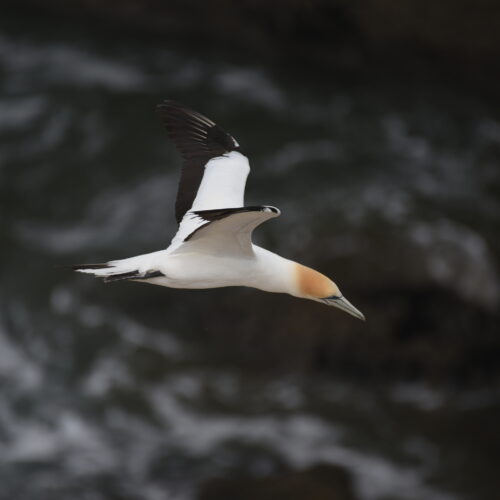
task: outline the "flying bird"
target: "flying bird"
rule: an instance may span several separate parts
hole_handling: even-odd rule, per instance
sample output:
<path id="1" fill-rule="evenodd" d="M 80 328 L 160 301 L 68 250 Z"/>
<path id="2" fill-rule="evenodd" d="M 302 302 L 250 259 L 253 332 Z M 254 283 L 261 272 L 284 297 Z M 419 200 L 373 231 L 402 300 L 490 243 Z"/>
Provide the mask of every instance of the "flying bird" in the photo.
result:
<path id="1" fill-rule="evenodd" d="M 363 321 L 365 316 L 343 296 L 335 282 L 317 271 L 253 244 L 252 233 L 257 226 L 280 215 L 280 210 L 272 206 L 244 206 L 244 190 L 250 169 L 248 159 L 241 151 L 238 142 L 213 121 L 175 101 L 168 100 L 157 106 L 157 110 L 165 126 L 168 135 L 182 155 L 183 163 L 175 207 L 178 230 L 167 249 L 120 260 L 115 260 L 102 264 L 91 264 L 72 266 L 76 271 L 95 275 L 107 282 L 122 280 L 137 281 L 174 288 L 201 289 L 234 286 L 253 287 L 267 292 L 286 293 L 296 297 L 313 300 L 342 310 Z"/>

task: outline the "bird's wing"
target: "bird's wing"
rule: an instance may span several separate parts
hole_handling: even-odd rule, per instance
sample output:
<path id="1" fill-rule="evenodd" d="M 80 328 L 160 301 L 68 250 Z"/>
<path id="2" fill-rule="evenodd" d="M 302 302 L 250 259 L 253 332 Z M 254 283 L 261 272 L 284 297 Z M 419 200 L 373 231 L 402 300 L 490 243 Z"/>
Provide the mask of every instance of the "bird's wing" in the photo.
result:
<path id="1" fill-rule="evenodd" d="M 222 207 L 241 207 L 244 203 L 244 191 L 247 177 L 250 169 L 247 158 L 239 152 L 239 145 L 234 138 L 208 118 L 176 102 L 169 100 L 161 104 L 157 108 L 165 126 L 168 134 L 181 154 L 183 161 L 181 176 L 177 194 L 175 212 L 177 221 L 179 225 L 188 211 L 207 210 Z"/>
<path id="2" fill-rule="evenodd" d="M 279 216 L 280 212 L 277 208 L 269 206 L 251 206 L 247 207 L 200 210 L 187 213 L 169 250 L 173 254 L 186 253 L 199 253 L 223 256 L 235 255 L 240 256 L 249 256 L 253 255 L 252 243 L 251 239 L 253 230 L 262 223 L 272 218 Z"/>

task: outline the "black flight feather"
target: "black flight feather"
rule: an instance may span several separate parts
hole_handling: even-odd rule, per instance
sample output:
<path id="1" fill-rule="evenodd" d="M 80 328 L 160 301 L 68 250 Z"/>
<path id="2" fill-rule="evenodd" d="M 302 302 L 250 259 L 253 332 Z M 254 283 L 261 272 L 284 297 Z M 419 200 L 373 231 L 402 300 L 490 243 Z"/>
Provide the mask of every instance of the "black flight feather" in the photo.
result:
<path id="1" fill-rule="evenodd" d="M 157 110 L 161 117 L 168 134 L 183 158 L 183 164 L 175 208 L 176 221 L 180 223 L 184 215 L 192 206 L 202 180 L 206 163 L 211 159 L 232 151 L 238 150 L 239 146 L 232 136 L 227 133 L 212 121 L 199 113 L 188 108 L 181 104 L 171 100 L 167 100 L 157 106 Z"/>

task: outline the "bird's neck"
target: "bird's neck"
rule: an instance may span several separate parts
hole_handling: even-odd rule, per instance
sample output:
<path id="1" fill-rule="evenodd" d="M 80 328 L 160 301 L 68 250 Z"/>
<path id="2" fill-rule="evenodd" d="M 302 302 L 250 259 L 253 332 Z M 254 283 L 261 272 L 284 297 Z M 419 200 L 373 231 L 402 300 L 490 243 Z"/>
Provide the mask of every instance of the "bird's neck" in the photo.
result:
<path id="1" fill-rule="evenodd" d="M 277 254 L 254 245 L 253 247 L 256 258 L 257 268 L 255 283 L 251 286 L 265 291 L 279 293 L 285 293 L 296 296 L 298 291 L 297 286 L 297 277 L 295 269 L 298 264 Z"/>
<path id="2" fill-rule="evenodd" d="M 259 278 L 255 287 L 270 292 L 286 293 L 298 297 L 311 299 L 315 300 L 319 298 L 326 297 L 340 293 L 337 287 L 328 277 L 313 269 L 288 259 L 282 257 L 274 253 L 256 246 L 254 246 L 254 250 L 257 260 L 259 271 Z"/>

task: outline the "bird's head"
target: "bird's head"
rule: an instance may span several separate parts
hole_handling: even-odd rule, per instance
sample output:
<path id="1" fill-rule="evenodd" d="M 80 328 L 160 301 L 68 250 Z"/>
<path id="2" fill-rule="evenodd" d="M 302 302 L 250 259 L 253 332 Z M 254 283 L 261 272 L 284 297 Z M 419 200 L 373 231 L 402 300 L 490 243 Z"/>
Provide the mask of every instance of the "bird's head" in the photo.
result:
<path id="1" fill-rule="evenodd" d="M 321 273 L 301 264 L 295 263 L 296 296 L 313 300 L 332 306 L 336 307 L 361 320 L 365 320 L 365 316 L 343 296 L 338 287 L 333 281 Z"/>

